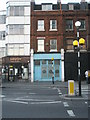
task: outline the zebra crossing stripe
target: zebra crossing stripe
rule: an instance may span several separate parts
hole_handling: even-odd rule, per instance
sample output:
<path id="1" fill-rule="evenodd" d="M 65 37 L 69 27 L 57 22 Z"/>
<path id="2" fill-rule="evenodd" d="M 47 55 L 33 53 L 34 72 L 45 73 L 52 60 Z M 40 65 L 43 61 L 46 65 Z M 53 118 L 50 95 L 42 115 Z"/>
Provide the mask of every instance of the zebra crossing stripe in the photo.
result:
<path id="1" fill-rule="evenodd" d="M 67 113 L 70 115 L 68 116 L 75 117 L 75 115 L 72 110 L 67 110 Z"/>
<path id="2" fill-rule="evenodd" d="M 64 106 L 65 107 L 69 107 L 69 106 L 67 102 L 63 102 Z"/>

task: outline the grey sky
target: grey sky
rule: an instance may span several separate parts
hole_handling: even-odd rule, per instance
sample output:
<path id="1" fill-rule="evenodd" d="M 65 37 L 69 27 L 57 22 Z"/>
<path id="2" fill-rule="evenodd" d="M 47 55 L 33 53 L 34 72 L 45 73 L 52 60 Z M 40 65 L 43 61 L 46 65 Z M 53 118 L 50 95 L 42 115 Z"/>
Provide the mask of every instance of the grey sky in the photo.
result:
<path id="1" fill-rule="evenodd" d="M 36 4 L 45 3 L 57 3 L 57 0 L 35 0 Z M 5 5 L 6 1 L 7 0 L 0 0 L 0 10 L 5 10 L 6 8 L 6 3 Z M 80 2 L 82 0 L 72 0 L 74 1 L 70 0 L 61 0 L 62 3 L 75 2 Z M 90 0 L 85 0 L 88 2 L 90 2 Z"/>

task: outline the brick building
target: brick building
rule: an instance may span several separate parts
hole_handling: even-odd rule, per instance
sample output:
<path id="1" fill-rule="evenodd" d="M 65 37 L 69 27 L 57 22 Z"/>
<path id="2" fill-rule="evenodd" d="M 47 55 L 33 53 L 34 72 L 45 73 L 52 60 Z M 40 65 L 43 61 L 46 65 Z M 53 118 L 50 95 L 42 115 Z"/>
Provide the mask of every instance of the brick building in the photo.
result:
<path id="1" fill-rule="evenodd" d="M 85 62 L 84 56 L 85 57 L 88 59 L 87 56 L 87 49 L 89 52 L 90 48 L 89 44 L 90 38 L 90 29 L 89 25 L 90 11 L 90 4 L 86 2 L 81 1 L 81 3 L 75 3 L 61 4 L 60 0 L 57 1 L 57 4 L 47 3 L 37 4 L 32 0 L 31 3 L 31 33 L 30 37 L 31 59 L 31 69 L 31 80 L 42 80 L 40 81 L 47 80 L 52 80 L 52 69 L 53 69 L 54 77 L 55 80 L 58 80 L 63 81 L 69 79 L 77 79 L 77 53 L 74 52 L 73 44 L 73 40 L 77 39 L 76 35 L 77 31 L 75 26 L 75 22 L 78 21 L 82 22 L 81 23 L 81 25 L 79 29 L 80 35 L 80 37 L 85 39 L 85 45 L 82 47 L 81 52 L 81 59 Z M 84 72 L 87 68 L 88 64 L 84 64 L 82 74 L 84 74 Z M 52 68 L 52 63 L 51 59 L 52 57 L 54 58 L 53 65 L 53 67 Z M 72 66 L 76 65 L 75 66 L 75 67 Z M 65 51 L 65 55 L 64 53 Z M 63 59 L 64 57 L 64 61 Z M 65 68 L 65 72 L 64 70 Z"/>

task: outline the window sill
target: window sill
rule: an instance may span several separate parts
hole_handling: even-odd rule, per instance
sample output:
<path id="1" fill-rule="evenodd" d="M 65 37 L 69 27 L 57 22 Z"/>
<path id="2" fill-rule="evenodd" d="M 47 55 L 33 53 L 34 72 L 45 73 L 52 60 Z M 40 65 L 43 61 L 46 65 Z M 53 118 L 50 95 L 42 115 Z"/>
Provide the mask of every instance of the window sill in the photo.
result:
<path id="1" fill-rule="evenodd" d="M 57 29 L 51 29 L 48 31 L 57 31 Z"/>
<path id="2" fill-rule="evenodd" d="M 71 31 L 73 31 L 73 29 L 66 29 L 66 32 Z"/>
<path id="3" fill-rule="evenodd" d="M 44 52 L 46 51 L 41 51 L 37 50 L 37 52 Z"/>
<path id="4" fill-rule="evenodd" d="M 45 29 L 43 30 L 36 30 L 41 32 L 44 31 L 45 31 Z"/>
<path id="5" fill-rule="evenodd" d="M 57 52 L 57 50 L 50 50 L 50 52 Z"/>

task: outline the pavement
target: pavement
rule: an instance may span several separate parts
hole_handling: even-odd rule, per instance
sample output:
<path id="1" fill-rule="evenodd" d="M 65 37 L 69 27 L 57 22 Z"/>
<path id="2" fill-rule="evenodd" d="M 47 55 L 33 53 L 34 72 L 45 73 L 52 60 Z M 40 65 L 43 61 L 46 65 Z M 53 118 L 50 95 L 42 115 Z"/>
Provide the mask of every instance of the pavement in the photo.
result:
<path id="1" fill-rule="evenodd" d="M 6 88 L 7 86 L 7 88 L 11 87 L 9 88 L 13 87 L 11 88 L 16 87 L 21 87 L 28 86 L 26 87 L 35 86 L 42 86 L 40 85 L 44 86 L 53 87 L 58 90 L 59 96 L 60 97 L 63 99 L 74 100 L 90 100 L 89 98 L 90 98 L 89 94 L 90 96 L 90 84 L 87 84 L 86 81 L 81 81 L 81 91 L 82 95 L 80 96 L 79 97 L 79 92 L 78 87 L 79 89 L 78 81 L 76 81 L 74 82 L 75 90 L 75 95 L 68 95 L 68 82 L 64 82 L 56 81 L 55 82 L 53 85 L 52 82 L 48 81 L 50 82 L 46 82 L 42 81 L 42 82 L 37 81 L 32 83 L 29 81 L 22 80 L 17 82 L 4 82 L 2 83 L 0 79 L 0 88 Z"/>

